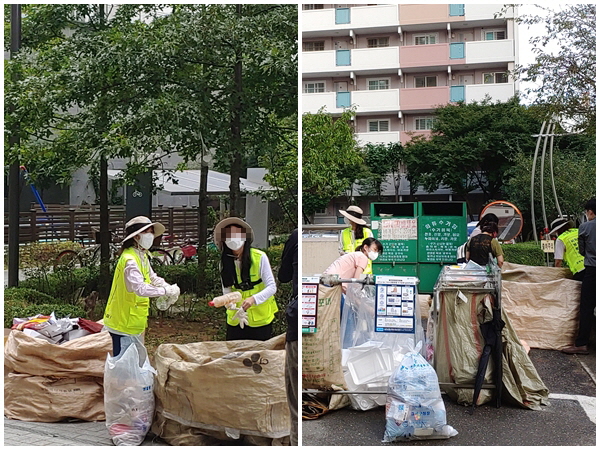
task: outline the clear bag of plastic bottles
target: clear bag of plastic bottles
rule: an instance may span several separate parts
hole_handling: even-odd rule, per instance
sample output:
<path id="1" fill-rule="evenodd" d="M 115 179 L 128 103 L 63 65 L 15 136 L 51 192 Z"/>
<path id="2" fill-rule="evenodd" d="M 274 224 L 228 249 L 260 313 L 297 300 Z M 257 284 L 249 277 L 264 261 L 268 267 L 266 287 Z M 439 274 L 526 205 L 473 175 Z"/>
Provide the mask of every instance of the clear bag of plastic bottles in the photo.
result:
<path id="1" fill-rule="evenodd" d="M 118 446 L 127 445 L 139 445 L 144 441 L 145 437 L 151 426 L 155 405 L 153 388 L 154 376 L 156 372 L 149 362 L 146 350 L 139 339 L 134 339 L 134 342 L 115 358 L 109 355 L 106 361 L 104 379 L 104 397 L 106 420 L 106 425 L 113 443 Z"/>
<path id="2" fill-rule="evenodd" d="M 419 352 L 423 342 L 419 342 L 416 347 L 406 354 L 401 363 L 390 377 L 388 385 L 386 408 L 386 427 L 383 442 L 435 439 L 443 439 L 458 435 L 457 431 L 446 423 L 446 412 L 439 388 L 438 379 L 434 369 Z"/>

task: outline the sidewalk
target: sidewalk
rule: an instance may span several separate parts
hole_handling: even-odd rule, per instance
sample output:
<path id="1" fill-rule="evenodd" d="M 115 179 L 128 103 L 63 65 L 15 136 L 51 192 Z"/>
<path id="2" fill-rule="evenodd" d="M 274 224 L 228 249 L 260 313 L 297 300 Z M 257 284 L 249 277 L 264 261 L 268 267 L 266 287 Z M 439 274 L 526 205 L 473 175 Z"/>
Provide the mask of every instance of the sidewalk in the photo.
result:
<path id="1" fill-rule="evenodd" d="M 4 418 L 4 446 L 113 446 L 104 422 L 68 422 L 54 423 L 26 422 Z M 169 445 L 164 441 L 150 434 L 141 445 L 148 446 L 164 446 Z"/>

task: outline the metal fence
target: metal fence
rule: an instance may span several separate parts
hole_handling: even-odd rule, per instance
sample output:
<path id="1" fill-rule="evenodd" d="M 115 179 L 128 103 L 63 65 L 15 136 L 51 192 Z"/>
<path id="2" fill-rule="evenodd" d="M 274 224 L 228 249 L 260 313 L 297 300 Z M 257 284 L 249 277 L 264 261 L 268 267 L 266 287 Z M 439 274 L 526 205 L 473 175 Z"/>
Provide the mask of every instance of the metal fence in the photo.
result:
<path id="1" fill-rule="evenodd" d="M 96 205 L 84 205 L 75 207 L 67 205 L 46 205 L 47 211 L 43 211 L 39 208 L 32 208 L 28 211 L 21 211 L 19 217 L 19 242 L 24 243 L 40 241 L 48 241 L 65 240 L 91 242 L 96 242 L 96 233 L 100 228 L 100 208 Z M 198 226 L 198 208 L 176 207 L 153 207 L 151 220 L 160 222 L 167 228 L 162 242 L 172 245 L 180 244 L 197 240 Z M 109 211 L 109 228 L 116 240 L 122 239 L 127 218 L 124 206 L 110 206 Z M 4 213 L 4 242 L 8 243 L 8 212 Z"/>

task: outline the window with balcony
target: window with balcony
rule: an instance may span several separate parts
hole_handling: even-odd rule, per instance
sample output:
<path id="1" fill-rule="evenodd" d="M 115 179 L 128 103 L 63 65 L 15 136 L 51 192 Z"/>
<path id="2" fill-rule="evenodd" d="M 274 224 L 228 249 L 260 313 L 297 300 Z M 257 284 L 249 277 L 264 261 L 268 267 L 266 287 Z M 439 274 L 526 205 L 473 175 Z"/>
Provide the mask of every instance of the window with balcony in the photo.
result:
<path id="1" fill-rule="evenodd" d="M 382 79 L 367 79 L 367 82 L 368 90 L 383 90 L 390 89 L 390 80 L 389 78 L 386 78 Z"/>
<path id="2" fill-rule="evenodd" d="M 304 83 L 304 93 L 324 93 L 325 91 L 325 82 L 308 82 Z"/>
<path id="3" fill-rule="evenodd" d="M 389 47 L 389 37 L 383 37 L 379 38 L 373 38 L 367 39 L 367 47 L 370 48 L 385 47 Z"/>
<path id="4" fill-rule="evenodd" d="M 484 73 L 483 76 L 483 83 L 485 84 L 508 83 L 508 74 L 505 72 L 495 72 L 491 73 Z"/>
<path id="5" fill-rule="evenodd" d="M 438 36 L 436 32 L 432 34 L 414 35 L 414 44 L 417 45 L 423 45 L 436 44 L 438 41 Z"/>
<path id="6" fill-rule="evenodd" d="M 484 36 L 484 40 L 502 40 L 506 39 L 506 31 L 504 30 L 484 30 L 483 32 Z"/>
<path id="7" fill-rule="evenodd" d="M 368 123 L 368 131 L 371 132 L 385 132 L 389 131 L 389 120 L 369 120 Z"/>
<path id="8" fill-rule="evenodd" d="M 437 85 L 437 76 L 415 76 L 414 79 L 414 85 L 416 88 L 431 87 L 436 87 Z"/>
<path id="9" fill-rule="evenodd" d="M 415 118 L 415 130 L 431 130 L 433 127 L 434 122 L 434 118 L 432 117 L 419 117 Z"/>
<path id="10" fill-rule="evenodd" d="M 303 51 L 307 52 L 316 51 L 324 51 L 325 42 L 323 41 L 312 41 L 310 42 L 304 42 L 303 45 Z"/>
<path id="11" fill-rule="evenodd" d="M 311 10 L 324 9 L 324 4 L 303 4 L 302 7 L 303 10 Z"/>

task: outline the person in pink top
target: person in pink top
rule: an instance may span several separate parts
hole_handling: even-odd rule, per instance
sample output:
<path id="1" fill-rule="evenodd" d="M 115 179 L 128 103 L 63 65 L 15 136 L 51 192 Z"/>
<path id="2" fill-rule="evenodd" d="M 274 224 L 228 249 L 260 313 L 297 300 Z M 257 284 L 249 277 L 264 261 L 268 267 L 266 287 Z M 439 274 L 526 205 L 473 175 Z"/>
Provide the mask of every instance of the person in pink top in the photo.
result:
<path id="1" fill-rule="evenodd" d="M 325 274 L 337 274 L 341 279 L 355 278 L 359 278 L 363 273 L 367 265 L 369 260 L 374 261 L 383 251 L 383 247 L 380 241 L 371 237 L 365 239 L 355 252 L 348 253 L 339 257 L 322 273 Z M 342 288 L 343 292 L 346 293 L 347 286 L 343 283 Z"/>

